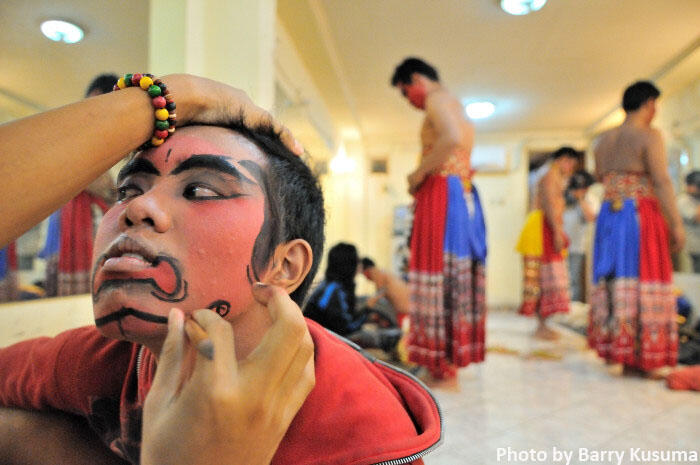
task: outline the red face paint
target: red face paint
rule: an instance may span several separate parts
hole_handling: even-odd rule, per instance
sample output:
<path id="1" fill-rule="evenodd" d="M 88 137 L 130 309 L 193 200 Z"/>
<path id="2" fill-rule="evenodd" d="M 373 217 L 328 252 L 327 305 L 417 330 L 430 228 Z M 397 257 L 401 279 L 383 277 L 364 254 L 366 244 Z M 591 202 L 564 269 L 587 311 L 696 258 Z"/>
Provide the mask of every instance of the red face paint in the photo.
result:
<path id="1" fill-rule="evenodd" d="M 251 261 L 254 244 L 263 224 L 265 212 L 265 196 L 259 181 L 266 162 L 260 150 L 246 139 L 223 128 L 207 127 L 181 128 L 160 147 L 146 151 L 128 164 L 130 171 L 118 184 L 121 200 L 105 214 L 95 239 L 93 287 L 94 315 L 100 328 L 107 336 L 147 343 L 152 338 L 163 338 L 166 331 L 164 323 L 171 308 L 176 306 L 187 312 L 212 306 L 227 309 L 227 319 L 233 319 L 253 304 L 249 278 L 253 274 Z"/>
<path id="2" fill-rule="evenodd" d="M 422 110 L 425 109 L 425 102 L 427 94 L 425 87 L 421 84 L 417 83 L 410 84 L 412 85 L 405 86 L 405 94 L 410 103 L 415 107 Z"/>

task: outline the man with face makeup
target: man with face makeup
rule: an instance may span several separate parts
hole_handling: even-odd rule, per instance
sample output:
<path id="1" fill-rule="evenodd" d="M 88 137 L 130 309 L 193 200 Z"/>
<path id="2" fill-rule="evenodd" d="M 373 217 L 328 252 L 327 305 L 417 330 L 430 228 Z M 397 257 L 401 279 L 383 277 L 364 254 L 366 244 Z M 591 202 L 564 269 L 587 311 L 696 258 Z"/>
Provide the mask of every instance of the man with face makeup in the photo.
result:
<path id="1" fill-rule="evenodd" d="M 318 183 L 302 160 L 284 146 L 271 126 L 246 124 L 245 119 L 222 120 L 215 126 L 181 127 L 161 145 L 141 152 L 126 164 L 118 177 L 118 203 L 106 213 L 95 240 L 92 287 L 96 327 L 78 328 L 52 338 L 25 341 L 0 351 L 0 405 L 36 410 L 54 409 L 82 416 L 116 455 L 132 463 L 139 463 L 144 402 L 153 384 L 159 395 L 150 405 L 158 405 L 168 383 L 177 396 L 183 379 L 208 376 L 220 399 L 235 390 L 226 374 L 233 365 L 244 371 L 256 358 L 265 356 L 259 349 L 279 337 L 270 305 L 287 293 L 297 305 L 301 303 L 315 272 L 323 246 L 323 201 Z M 377 463 L 398 459 L 414 464 L 440 441 L 440 420 L 436 403 L 414 378 L 365 359 L 358 351 L 312 322 L 307 323 L 316 353 L 312 365 L 298 348 L 283 356 L 308 369 L 315 366 L 316 383 L 278 447 L 267 456 L 274 463 L 324 464 Z M 207 331 L 215 346 L 212 359 L 191 350 L 183 357 L 168 356 L 186 319 L 191 318 Z M 158 417 L 144 433 L 144 438 L 173 433 L 168 425 L 182 420 L 154 407 L 150 409 Z M 151 463 L 183 463 L 182 456 L 169 451 L 169 447 L 154 448 L 140 460 Z M 223 404 L 235 414 L 267 420 L 268 411 L 249 411 L 233 397 Z M 158 378 L 162 365 L 169 366 L 172 359 L 183 360 L 183 375 Z M 281 389 L 291 389 L 295 379 L 287 380 L 284 374 L 270 381 L 261 376 L 261 392 L 280 383 Z M 230 414 L 216 420 L 225 431 Z M 226 340 L 233 343 L 233 350 L 219 350 Z M 210 415 L 208 408 L 193 415 Z"/>
<path id="2" fill-rule="evenodd" d="M 410 248 L 409 283 L 411 298 L 408 346 L 409 360 L 426 367 L 434 379 L 456 379 L 456 368 L 484 360 L 485 338 L 485 279 L 486 231 L 479 196 L 471 181 L 473 173 L 470 162 L 475 129 L 465 115 L 461 103 L 440 83 L 437 71 L 422 59 L 410 57 L 397 66 L 391 80 L 391 85 L 398 88 L 411 105 L 426 114 L 420 132 L 422 155 L 419 165 L 408 177 L 409 191 L 415 198 L 414 217 Z"/>

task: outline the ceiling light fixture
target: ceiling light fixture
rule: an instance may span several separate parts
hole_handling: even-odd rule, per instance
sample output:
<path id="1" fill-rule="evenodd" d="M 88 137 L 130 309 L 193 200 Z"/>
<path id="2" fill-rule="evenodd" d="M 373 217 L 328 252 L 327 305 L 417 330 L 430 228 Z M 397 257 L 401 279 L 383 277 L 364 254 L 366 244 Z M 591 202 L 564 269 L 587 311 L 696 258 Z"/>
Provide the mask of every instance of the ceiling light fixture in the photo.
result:
<path id="1" fill-rule="evenodd" d="M 482 119 L 490 117 L 494 113 L 495 109 L 495 105 L 493 103 L 486 101 L 482 101 L 480 102 L 473 102 L 466 105 L 465 109 L 468 116 L 472 119 Z"/>
<path id="2" fill-rule="evenodd" d="M 541 9 L 546 4 L 547 0 L 501 0 L 500 3 L 501 8 L 507 13 L 514 15 L 525 15 Z"/>
<path id="3" fill-rule="evenodd" d="M 355 160 L 349 157 L 348 157 L 344 143 L 341 142 L 339 146 L 336 154 L 330 161 L 330 169 L 332 173 L 337 174 L 346 174 L 355 171 L 357 165 Z"/>
<path id="4" fill-rule="evenodd" d="M 59 42 L 61 41 L 70 44 L 76 43 L 82 40 L 84 36 L 84 33 L 82 29 L 76 25 L 62 20 L 49 20 L 43 22 L 40 27 L 43 34 L 49 39 L 53 41 Z"/>

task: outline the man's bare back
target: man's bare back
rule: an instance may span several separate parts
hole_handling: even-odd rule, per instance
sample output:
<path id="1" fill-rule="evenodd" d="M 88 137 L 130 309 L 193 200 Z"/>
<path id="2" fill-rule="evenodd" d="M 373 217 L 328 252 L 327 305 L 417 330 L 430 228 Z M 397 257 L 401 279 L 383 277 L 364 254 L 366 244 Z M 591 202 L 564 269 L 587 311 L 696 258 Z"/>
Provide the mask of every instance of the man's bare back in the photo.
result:
<path id="1" fill-rule="evenodd" d="M 661 132 L 647 124 L 641 123 L 629 117 L 624 123 L 617 127 L 602 133 L 594 151 L 596 166 L 595 174 L 599 181 L 603 181 L 606 174 L 612 171 L 622 171 L 642 173 L 647 175 L 651 180 L 659 203 L 670 230 L 673 250 L 677 251 L 681 249 L 685 241 L 685 236 L 680 215 L 676 207 L 674 191 L 668 170 L 667 159 Z"/>
<path id="2" fill-rule="evenodd" d="M 648 172 L 646 160 L 648 150 L 654 129 L 622 125 L 605 132 L 601 135 L 595 150 L 596 172 L 600 179 L 609 171 Z"/>

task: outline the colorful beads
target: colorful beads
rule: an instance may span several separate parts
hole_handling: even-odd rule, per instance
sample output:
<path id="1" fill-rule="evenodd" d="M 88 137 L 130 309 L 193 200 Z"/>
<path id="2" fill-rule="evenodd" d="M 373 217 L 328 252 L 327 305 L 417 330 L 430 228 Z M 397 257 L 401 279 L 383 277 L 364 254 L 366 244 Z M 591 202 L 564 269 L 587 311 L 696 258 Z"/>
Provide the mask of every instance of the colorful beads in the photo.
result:
<path id="1" fill-rule="evenodd" d="M 155 97 L 160 96 L 162 92 L 160 87 L 154 84 L 148 87 L 147 91 L 151 97 Z"/>
<path id="2" fill-rule="evenodd" d="M 153 137 L 138 149 L 142 150 L 151 146 L 158 146 L 164 143 L 165 139 L 175 132 L 176 124 L 176 116 L 175 112 L 176 106 L 172 96 L 164 83 L 159 79 L 154 79 L 153 74 L 143 73 L 130 73 L 119 79 L 112 89 L 115 91 L 129 87 L 139 87 L 148 93 L 155 111 L 154 112 L 155 120 Z"/>
<path id="3" fill-rule="evenodd" d="M 155 111 L 155 115 L 156 119 L 163 121 L 168 119 L 170 115 L 169 114 L 169 113 L 166 109 L 162 108 Z"/>
<path id="4" fill-rule="evenodd" d="M 164 139 L 168 137 L 168 130 L 155 130 L 154 133 L 154 137 L 161 139 Z"/>
<path id="5" fill-rule="evenodd" d="M 145 90 L 149 89 L 151 85 L 153 85 L 153 79 L 147 76 L 143 76 L 139 81 L 139 86 L 144 90 Z"/>
<path id="6" fill-rule="evenodd" d="M 164 97 L 160 96 L 153 98 L 152 102 L 154 107 L 159 109 L 164 108 L 166 108 L 167 103 Z"/>

